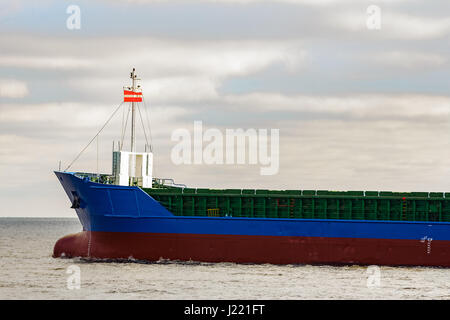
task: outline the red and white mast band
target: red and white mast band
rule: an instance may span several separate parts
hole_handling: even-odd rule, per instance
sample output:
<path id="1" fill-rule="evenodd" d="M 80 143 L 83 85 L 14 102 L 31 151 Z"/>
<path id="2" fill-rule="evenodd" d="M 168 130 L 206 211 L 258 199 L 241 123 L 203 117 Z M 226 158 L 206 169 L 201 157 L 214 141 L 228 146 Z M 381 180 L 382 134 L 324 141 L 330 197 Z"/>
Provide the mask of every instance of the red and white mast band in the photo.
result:
<path id="1" fill-rule="evenodd" d="M 142 102 L 142 92 L 136 92 L 124 89 L 124 102 Z"/>

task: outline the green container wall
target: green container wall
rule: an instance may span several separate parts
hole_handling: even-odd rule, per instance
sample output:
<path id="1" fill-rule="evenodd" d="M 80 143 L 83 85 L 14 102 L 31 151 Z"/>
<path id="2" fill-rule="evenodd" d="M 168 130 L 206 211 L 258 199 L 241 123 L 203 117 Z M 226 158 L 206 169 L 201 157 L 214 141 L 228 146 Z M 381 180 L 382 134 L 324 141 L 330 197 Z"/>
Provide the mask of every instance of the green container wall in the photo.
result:
<path id="1" fill-rule="evenodd" d="M 174 188 L 154 188 L 144 190 L 177 216 L 208 216 L 208 209 L 219 209 L 219 216 L 247 217 L 256 218 L 335 219 L 364 220 L 419 221 L 450 221 L 450 193 L 436 193 L 416 192 L 406 193 L 382 191 L 361 191 L 291 190 L 282 191 L 278 190 L 229 189 L 221 190 L 210 189 Z"/>

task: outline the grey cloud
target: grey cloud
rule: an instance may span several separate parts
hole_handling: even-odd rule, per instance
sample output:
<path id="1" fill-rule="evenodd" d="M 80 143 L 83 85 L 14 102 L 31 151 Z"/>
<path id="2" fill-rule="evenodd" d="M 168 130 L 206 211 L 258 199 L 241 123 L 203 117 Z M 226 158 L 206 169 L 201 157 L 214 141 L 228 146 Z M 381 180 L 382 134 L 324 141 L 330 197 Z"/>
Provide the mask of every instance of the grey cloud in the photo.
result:
<path id="1" fill-rule="evenodd" d="M 230 5 L 221 2 L 206 6 L 201 2 L 193 2 L 198 10 L 184 12 L 175 5 L 143 4 L 139 8 L 146 13 L 146 20 L 138 20 L 132 28 L 119 23 L 106 27 L 101 25 L 106 19 L 98 16 L 99 25 L 83 25 L 83 34 L 70 33 L 6 30 L 0 34 L 0 77 L 26 83 L 28 94 L 16 98 L 0 97 L 0 167 L 2 215 L 70 215 L 66 199 L 51 171 L 57 168 L 59 159 L 66 166 L 97 131 L 122 98 L 121 88 L 128 83 L 130 67 L 137 67 L 151 111 L 151 121 L 155 155 L 155 175 L 162 177 L 174 177 L 178 182 L 201 187 L 288 189 L 388 189 L 402 191 L 447 191 L 448 179 L 450 101 L 448 90 L 449 56 L 446 2 L 402 1 L 378 1 L 389 22 L 377 33 L 365 28 L 366 8 L 372 1 L 333 1 L 320 7 L 308 1 L 263 4 L 259 1 Z M 194 120 L 203 120 L 205 126 L 219 128 L 280 128 L 280 170 L 278 176 L 260 177 L 258 166 L 176 166 L 170 162 L 170 133 L 177 128 L 191 128 Z M 100 137 L 100 171 L 111 172 L 111 142 L 120 138 L 121 116 L 119 114 Z M 94 171 L 96 159 L 95 144 L 74 164 L 74 170 Z M 18 200 L 19 191 L 32 188 L 41 191 L 27 198 L 28 203 L 43 204 L 41 209 Z M 100 2 L 107 9 L 111 8 L 108 2 Z M 169 23 L 162 20 L 173 15 Z M 141 133 L 138 144 L 144 144 Z"/>

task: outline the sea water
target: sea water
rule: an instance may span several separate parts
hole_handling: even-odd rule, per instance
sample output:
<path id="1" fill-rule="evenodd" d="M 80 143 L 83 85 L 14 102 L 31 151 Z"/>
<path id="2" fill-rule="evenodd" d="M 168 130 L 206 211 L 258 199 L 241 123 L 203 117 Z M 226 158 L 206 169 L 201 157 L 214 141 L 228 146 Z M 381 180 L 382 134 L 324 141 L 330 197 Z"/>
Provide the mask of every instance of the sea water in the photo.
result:
<path id="1" fill-rule="evenodd" d="M 349 266 L 337 267 L 333 266 L 289 265 L 214 263 L 182 262 L 161 261 L 154 263 L 130 262 L 123 263 L 111 262 L 94 262 L 81 259 L 52 258 L 52 252 L 55 242 L 62 236 L 81 231 L 81 226 L 77 219 L 47 218 L 0 218 L 0 299 L 218 299 L 398 299 L 450 299 L 450 269 L 421 267 Z"/>

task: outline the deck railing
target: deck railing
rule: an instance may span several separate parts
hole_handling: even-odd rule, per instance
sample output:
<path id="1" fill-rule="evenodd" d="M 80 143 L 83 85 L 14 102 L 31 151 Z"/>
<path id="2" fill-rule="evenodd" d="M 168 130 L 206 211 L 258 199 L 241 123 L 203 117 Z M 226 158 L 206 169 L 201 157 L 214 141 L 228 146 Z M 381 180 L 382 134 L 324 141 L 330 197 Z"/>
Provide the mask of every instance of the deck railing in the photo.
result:
<path id="1" fill-rule="evenodd" d="M 88 173 L 82 172 L 76 172 L 74 175 L 82 179 L 86 179 L 92 182 L 111 185 L 117 185 L 117 177 L 113 175 L 107 174 Z M 186 185 L 180 184 L 175 183 L 173 179 L 167 178 L 152 178 L 152 188 L 168 188 L 172 187 L 179 188 L 186 188 Z M 143 182 L 142 177 L 129 177 L 129 186 L 142 186 Z"/>

